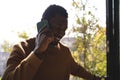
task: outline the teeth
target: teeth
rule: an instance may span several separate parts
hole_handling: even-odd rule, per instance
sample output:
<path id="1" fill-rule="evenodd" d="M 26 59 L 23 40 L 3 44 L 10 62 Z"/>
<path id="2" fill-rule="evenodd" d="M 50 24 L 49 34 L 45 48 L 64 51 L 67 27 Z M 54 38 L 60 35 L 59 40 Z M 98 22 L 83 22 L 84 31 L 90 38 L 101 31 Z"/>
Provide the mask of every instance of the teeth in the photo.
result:
<path id="1" fill-rule="evenodd" d="M 60 38 L 56 37 L 57 40 L 60 40 Z"/>

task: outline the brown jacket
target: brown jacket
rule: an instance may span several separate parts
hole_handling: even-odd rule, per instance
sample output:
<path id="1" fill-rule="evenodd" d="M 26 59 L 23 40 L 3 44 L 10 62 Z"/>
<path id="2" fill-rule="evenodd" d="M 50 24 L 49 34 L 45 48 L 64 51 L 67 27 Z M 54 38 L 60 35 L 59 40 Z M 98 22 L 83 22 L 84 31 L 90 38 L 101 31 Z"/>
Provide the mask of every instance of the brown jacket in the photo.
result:
<path id="1" fill-rule="evenodd" d="M 60 47 L 59 49 L 55 47 L 51 46 L 48 47 L 47 52 L 46 50 L 47 56 L 42 60 L 41 60 L 34 54 L 32 52 L 35 46 L 35 38 L 31 38 L 31 39 L 25 41 L 27 42 L 21 42 L 21 43 L 14 46 L 10 56 L 7 62 L 7 64 L 6 69 L 2 78 L 2 80 L 69 80 L 70 73 L 76 76 L 82 77 L 88 79 L 86 78 L 90 78 L 91 74 L 86 72 L 86 70 L 84 69 L 74 61 L 68 48 L 64 46 L 60 43 L 59 42 Z"/>

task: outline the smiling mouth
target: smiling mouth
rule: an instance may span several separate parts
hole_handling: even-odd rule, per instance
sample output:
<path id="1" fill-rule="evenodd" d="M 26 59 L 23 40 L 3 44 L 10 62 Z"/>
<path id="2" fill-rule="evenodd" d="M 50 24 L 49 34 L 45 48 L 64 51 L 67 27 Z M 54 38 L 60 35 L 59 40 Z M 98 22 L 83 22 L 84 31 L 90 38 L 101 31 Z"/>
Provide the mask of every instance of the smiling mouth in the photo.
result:
<path id="1" fill-rule="evenodd" d="M 61 41 L 60 40 L 63 36 L 64 35 L 55 34 L 57 35 L 53 35 L 55 36 L 55 40 L 57 41 Z"/>
<path id="2" fill-rule="evenodd" d="M 56 40 L 60 40 L 62 38 L 59 37 L 55 37 Z"/>

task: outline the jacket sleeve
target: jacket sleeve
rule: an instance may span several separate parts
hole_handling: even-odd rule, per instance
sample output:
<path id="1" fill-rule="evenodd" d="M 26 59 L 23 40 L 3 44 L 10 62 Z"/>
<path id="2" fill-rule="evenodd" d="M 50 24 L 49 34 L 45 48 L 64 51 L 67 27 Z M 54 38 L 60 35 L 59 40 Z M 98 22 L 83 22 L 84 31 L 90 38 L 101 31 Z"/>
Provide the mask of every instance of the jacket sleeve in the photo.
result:
<path id="1" fill-rule="evenodd" d="M 32 80 L 33 77 L 36 73 L 42 61 L 35 55 L 32 53 L 31 53 L 27 56 L 26 57 L 25 52 L 23 48 L 18 45 L 17 45 L 15 46 L 14 47 L 12 53 L 10 55 L 9 60 L 8 58 L 6 69 L 2 77 L 2 80 Z"/>
<path id="2" fill-rule="evenodd" d="M 77 76 L 84 79 L 89 80 L 93 80 L 94 75 L 89 72 L 84 68 L 76 62 L 74 60 L 71 54 L 71 74 L 75 76 Z"/>

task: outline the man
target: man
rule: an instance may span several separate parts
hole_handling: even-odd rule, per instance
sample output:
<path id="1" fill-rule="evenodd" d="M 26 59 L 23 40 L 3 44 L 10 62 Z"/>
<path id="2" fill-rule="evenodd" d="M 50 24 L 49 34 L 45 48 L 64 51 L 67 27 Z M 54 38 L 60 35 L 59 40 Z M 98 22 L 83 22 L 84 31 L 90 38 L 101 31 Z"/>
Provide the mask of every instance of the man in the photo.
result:
<path id="1" fill-rule="evenodd" d="M 71 55 L 70 51 L 67 47 L 63 45 L 59 42 L 61 38 L 65 35 L 65 31 L 67 28 L 67 23 L 68 14 L 64 8 L 60 6 L 56 5 L 50 5 L 44 12 L 40 23 L 45 21 L 46 19 L 48 22 L 48 23 L 45 27 L 41 29 L 36 37 L 37 38 L 32 38 L 14 46 L 10 56 L 7 62 L 7 66 L 3 76 L 2 79 L 3 80 L 69 80 L 70 73 L 71 74 L 88 80 L 100 80 L 100 78 L 93 75 L 87 71 L 81 66 L 76 63 Z M 41 25 L 40 27 L 42 27 Z"/>

